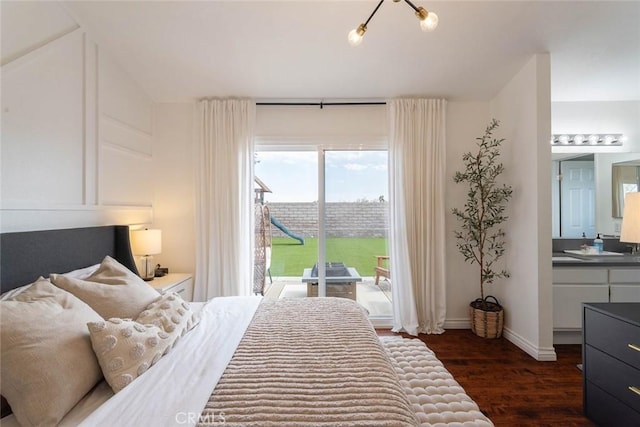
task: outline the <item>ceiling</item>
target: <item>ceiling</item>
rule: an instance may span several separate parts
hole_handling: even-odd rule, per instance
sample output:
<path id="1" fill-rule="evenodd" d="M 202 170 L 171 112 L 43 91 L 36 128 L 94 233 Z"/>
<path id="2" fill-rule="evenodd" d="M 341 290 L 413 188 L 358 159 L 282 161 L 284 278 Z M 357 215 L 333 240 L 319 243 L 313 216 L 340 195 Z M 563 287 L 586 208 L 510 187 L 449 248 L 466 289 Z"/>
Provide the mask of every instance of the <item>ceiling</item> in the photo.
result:
<path id="1" fill-rule="evenodd" d="M 178 102 L 206 96 L 245 96 L 260 100 L 305 99 L 383 99 L 391 97 L 417 95 L 464 101 L 485 101 L 491 99 L 534 53 L 551 53 L 552 101 L 623 100 L 640 100 L 640 2 L 514 1 L 438 1 L 414 0 L 415 4 L 436 12 L 440 19 L 439 27 L 432 33 L 422 33 L 411 8 L 404 2 L 385 1 L 370 23 L 362 45 L 352 48 L 347 42 L 347 33 L 367 18 L 377 4 L 377 0 L 339 1 L 228 1 L 84 1 L 63 3 L 71 16 L 86 29 L 155 100 L 161 102 Z"/>

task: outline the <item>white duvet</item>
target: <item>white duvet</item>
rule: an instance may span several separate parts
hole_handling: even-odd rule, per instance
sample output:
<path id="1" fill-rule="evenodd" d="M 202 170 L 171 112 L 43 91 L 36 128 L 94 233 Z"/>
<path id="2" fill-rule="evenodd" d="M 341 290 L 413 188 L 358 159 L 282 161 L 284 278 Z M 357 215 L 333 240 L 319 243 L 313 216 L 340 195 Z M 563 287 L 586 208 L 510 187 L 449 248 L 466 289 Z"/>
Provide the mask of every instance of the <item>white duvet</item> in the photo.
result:
<path id="1" fill-rule="evenodd" d="M 234 353 L 260 302 L 262 297 L 223 297 L 213 299 L 206 303 L 191 303 L 194 312 L 200 310 L 201 316 L 200 324 L 183 337 L 175 347 L 143 375 L 115 395 L 104 381 L 97 386 L 64 417 L 59 426 L 136 426 L 150 425 L 157 426 L 195 426 L 201 412 Z M 2 419 L 2 427 L 18 426 L 15 416 Z"/>

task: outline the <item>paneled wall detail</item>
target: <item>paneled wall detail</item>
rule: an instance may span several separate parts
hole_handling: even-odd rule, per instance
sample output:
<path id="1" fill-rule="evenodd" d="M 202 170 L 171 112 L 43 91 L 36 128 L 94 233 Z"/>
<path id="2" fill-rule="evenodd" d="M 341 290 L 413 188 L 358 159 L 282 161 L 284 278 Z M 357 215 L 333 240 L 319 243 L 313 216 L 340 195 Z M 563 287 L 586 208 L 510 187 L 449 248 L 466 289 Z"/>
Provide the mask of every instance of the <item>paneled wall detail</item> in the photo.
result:
<path id="1" fill-rule="evenodd" d="M 100 173 L 98 179 L 100 192 L 98 202 L 104 205 L 127 206 L 151 206 L 152 196 L 151 176 L 152 144 L 152 105 L 141 90 L 105 55 L 100 53 L 98 63 L 99 83 L 98 87 L 99 109 L 98 116 Z M 112 174 L 113 170 L 124 170 L 126 174 Z"/>
<path id="2" fill-rule="evenodd" d="M 84 40 L 82 32 L 77 31 L 66 35 L 63 39 L 33 51 L 2 68 L 2 195 L 3 207 L 16 207 L 40 205 L 65 205 L 82 204 L 84 200 L 83 165 L 84 138 L 82 125 L 84 117 L 83 86 Z"/>
<path id="3" fill-rule="evenodd" d="M 63 19 L 65 10 L 58 5 L 60 16 L 48 15 L 60 21 L 27 32 L 3 28 L 1 37 L 10 39 L 13 47 L 11 58 L 3 58 L 2 75 L 2 206 L 1 232 L 76 226 L 100 225 L 106 223 L 150 223 L 152 214 L 152 101 L 137 85 L 89 36 L 81 27 L 74 30 L 73 25 Z M 3 7 L 2 11 L 26 23 L 44 19 L 40 8 L 51 9 L 51 5 L 38 3 L 28 7 Z M 42 28 L 49 28 L 52 34 L 43 34 Z"/>

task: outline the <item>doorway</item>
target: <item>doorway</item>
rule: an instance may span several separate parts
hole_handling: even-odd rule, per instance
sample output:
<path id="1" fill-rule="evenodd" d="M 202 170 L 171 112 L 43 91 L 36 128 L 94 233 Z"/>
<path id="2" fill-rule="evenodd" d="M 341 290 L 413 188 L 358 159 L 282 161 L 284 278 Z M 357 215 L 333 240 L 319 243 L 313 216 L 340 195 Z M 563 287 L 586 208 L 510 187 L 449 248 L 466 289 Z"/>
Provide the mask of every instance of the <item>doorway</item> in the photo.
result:
<path id="1" fill-rule="evenodd" d="M 255 175 L 268 190 L 262 192 L 264 203 L 268 206 L 272 220 L 272 250 L 270 272 L 271 279 L 267 276 L 265 296 L 278 298 L 305 297 L 313 295 L 343 297 L 356 300 L 370 312 L 372 318 L 392 318 L 391 283 L 383 276 L 375 283 L 375 267 L 379 256 L 387 256 L 388 216 L 388 174 L 386 150 L 331 150 L 316 146 L 312 149 L 290 149 L 284 150 L 260 149 L 256 152 Z M 333 269 L 339 265 L 351 274 L 348 278 Z"/>
<path id="2" fill-rule="evenodd" d="M 578 238 L 583 237 L 596 238 L 596 227 L 595 180 L 594 163 L 593 159 L 578 158 L 569 160 L 557 161 L 555 166 L 557 178 L 557 186 L 553 193 L 555 194 L 553 206 L 554 210 L 554 236 L 559 236 L 567 238 Z"/>

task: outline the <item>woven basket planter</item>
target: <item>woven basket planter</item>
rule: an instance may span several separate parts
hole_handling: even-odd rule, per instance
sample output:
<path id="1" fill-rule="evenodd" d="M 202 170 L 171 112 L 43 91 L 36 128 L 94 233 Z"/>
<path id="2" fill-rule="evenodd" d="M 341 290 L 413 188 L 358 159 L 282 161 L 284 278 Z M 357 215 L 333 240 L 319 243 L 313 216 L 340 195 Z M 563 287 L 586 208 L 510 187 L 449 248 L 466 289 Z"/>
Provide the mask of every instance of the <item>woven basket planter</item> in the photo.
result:
<path id="1" fill-rule="evenodd" d="M 502 336 L 504 321 L 504 310 L 495 297 L 488 296 L 483 299 L 477 299 L 470 303 L 469 309 L 471 321 L 471 330 L 477 335 L 484 338 L 498 338 Z M 487 301 L 491 297 L 495 302 Z"/>

